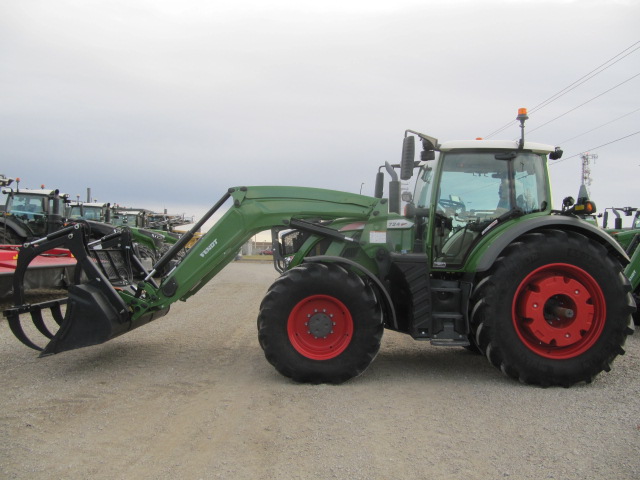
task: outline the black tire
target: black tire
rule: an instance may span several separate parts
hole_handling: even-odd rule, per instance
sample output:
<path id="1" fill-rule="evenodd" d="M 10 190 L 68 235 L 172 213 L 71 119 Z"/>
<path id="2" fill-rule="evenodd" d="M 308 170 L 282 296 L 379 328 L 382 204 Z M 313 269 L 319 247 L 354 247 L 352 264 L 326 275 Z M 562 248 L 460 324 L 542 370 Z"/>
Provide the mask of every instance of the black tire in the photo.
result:
<path id="1" fill-rule="evenodd" d="M 478 281 L 472 297 L 472 329 L 481 352 L 485 354 L 490 362 L 508 376 L 529 384 L 566 387 L 579 382 L 589 382 L 603 370 L 608 371 L 613 360 L 624 352 L 623 346 L 627 336 L 634 332 L 631 317 L 635 307 L 629 282 L 623 274 L 621 265 L 602 245 L 576 232 L 550 230 L 528 234 L 508 246 L 489 271 Z"/>
<path id="2" fill-rule="evenodd" d="M 477 345 L 475 340 L 475 336 L 471 335 L 468 336 L 469 344 L 469 345 L 462 347 L 471 353 L 478 355 L 482 355 L 482 353 Z"/>
<path id="3" fill-rule="evenodd" d="M 4 228 L 4 226 L 0 226 L 0 244 L 5 245 L 19 245 L 23 243 L 23 240 L 13 233 L 13 231 Z"/>
<path id="4" fill-rule="evenodd" d="M 339 384 L 362 373 L 374 359 L 379 349 L 383 330 L 383 319 L 372 290 L 360 277 L 336 264 L 325 264 L 309 263 L 294 268 L 286 272 L 272 284 L 261 304 L 258 319 L 259 342 L 267 359 L 281 374 L 298 382 Z"/>

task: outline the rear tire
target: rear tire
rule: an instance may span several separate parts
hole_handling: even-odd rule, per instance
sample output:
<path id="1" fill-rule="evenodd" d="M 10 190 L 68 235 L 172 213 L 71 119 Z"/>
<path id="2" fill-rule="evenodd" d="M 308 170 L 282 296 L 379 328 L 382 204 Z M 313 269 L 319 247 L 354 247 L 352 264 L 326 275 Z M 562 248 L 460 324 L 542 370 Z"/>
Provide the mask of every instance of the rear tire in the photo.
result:
<path id="1" fill-rule="evenodd" d="M 492 267 L 479 281 L 473 294 L 472 327 L 478 346 L 491 363 L 508 376 L 525 383 L 546 386 L 558 385 L 567 387 L 578 382 L 590 382 L 601 370 L 609 371 L 612 361 L 624 351 L 623 346 L 627 336 L 633 332 L 632 313 L 635 307 L 629 282 L 623 274 L 621 266 L 603 246 L 578 233 L 554 230 L 528 234 L 508 246 Z"/>
<path id="2" fill-rule="evenodd" d="M 339 384 L 362 373 L 374 359 L 379 349 L 383 330 L 383 321 L 373 291 L 360 277 L 336 264 L 323 264 L 311 263 L 299 266 L 285 272 L 270 288 L 261 305 L 258 320 L 259 341 L 267 359 L 281 374 L 298 382 Z"/>

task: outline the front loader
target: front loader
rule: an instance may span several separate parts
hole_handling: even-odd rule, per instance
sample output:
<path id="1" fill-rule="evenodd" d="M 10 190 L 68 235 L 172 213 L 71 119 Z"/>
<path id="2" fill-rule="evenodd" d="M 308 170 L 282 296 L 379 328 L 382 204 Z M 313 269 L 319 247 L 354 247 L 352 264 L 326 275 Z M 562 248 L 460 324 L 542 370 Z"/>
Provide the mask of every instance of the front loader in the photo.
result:
<path id="1" fill-rule="evenodd" d="M 15 306 L 5 312 L 12 330 L 23 342 L 47 355 L 102 343 L 167 314 L 173 301 L 188 299 L 234 259 L 239 248 L 257 232 L 271 229 L 275 245 L 274 262 L 281 275 L 266 292 L 258 316 L 258 339 L 268 361 L 282 374 L 298 382 L 341 383 L 363 372 L 376 356 L 385 327 L 438 346 L 462 347 L 481 352 L 506 375 L 526 383 L 545 386 L 590 382 L 622 353 L 626 337 L 634 331 L 631 316 L 636 307 L 623 269 L 630 261 L 623 249 L 603 231 L 578 217 L 583 205 L 565 204 L 561 210 L 552 210 L 546 158 L 560 158 L 561 150 L 547 145 L 521 141 L 459 141 L 440 144 L 434 137 L 407 130 L 400 165 L 384 165 L 391 178 L 388 199 L 378 186 L 374 197 L 322 189 L 266 186 L 231 188 L 192 229 L 180 240 L 147 272 L 123 232 L 89 243 L 82 224 L 23 246 L 18 262 L 27 265 L 41 249 L 63 246 L 70 248 L 87 278 L 70 287 L 67 299 L 29 305 L 16 284 Z M 227 203 L 228 211 L 169 272 L 157 278 L 203 224 Z M 29 314 L 49 342 L 38 346 L 22 329 L 21 317 Z M 417 176 L 413 195 L 404 195 L 405 209 L 401 214 L 400 182 Z M 42 314 L 50 308 L 59 330 L 52 332 Z M 423 145 L 419 161 L 415 159 L 415 138 Z M 523 133 L 526 113 L 519 113 Z"/>

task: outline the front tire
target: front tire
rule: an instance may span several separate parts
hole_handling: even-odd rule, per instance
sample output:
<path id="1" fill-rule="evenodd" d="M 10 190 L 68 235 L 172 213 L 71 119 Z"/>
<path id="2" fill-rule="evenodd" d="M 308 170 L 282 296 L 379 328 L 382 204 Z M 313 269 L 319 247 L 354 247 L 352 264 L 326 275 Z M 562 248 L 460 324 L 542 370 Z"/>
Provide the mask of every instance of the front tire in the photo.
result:
<path id="1" fill-rule="evenodd" d="M 578 382 L 590 382 L 601 370 L 609 371 L 612 361 L 624 351 L 623 346 L 627 336 L 634 332 L 631 317 L 634 307 L 630 284 L 622 272 L 622 267 L 603 246 L 578 233 L 553 230 L 525 235 L 507 247 L 501 256 L 477 284 L 473 297 L 472 326 L 478 346 L 491 363 L 507 375 L 525 383 L 546 386 L 558 385 L 567 387 Z"/>
<path id="2" fill-rule="evenodd" d="M 379 349 L 383 330 L 383 321 L 372 289 L 360 277 L 336 264 L 325 264 L 309 263 L 294 268 L 284 273 L 270 288 L 261 305 L 258 320 L 259 341 L 267 359 L 281 374 L 298 382 L 339 384 L 362 373 L 374 359 Z"/>

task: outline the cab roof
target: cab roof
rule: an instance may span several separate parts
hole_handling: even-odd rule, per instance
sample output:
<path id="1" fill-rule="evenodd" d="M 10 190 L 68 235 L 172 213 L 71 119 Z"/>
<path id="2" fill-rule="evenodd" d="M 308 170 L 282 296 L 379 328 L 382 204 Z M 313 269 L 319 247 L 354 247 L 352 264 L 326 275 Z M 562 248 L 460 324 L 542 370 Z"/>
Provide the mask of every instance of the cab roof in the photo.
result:
<path id="1" fill-rule="evenodd" d="M 105 207 L 109 204 L 105 203 L 97 202 L 70 202 L 71 207 L 72 206 L 77 206 L 81 205 L 87 207 Z"/>
<path id="2" fill-rule="evenodd" d="M 513 150 L 518 149 L 519 141 L 515 140 L 458 140 L 454 141 L 448 141 L 443 143 L 438 146 L 439 151 L 444 152 L 461 149 L 504 149 Z M 523 150 L 532 151 L 535 153 L 548 154 L 555 151 L 555 147 L 550 145 L 532 142 L 525 142 Z"/>
<path id="3" fill-rule="evenodd" d="M 19 190 L 15 190 L 9 189 L 3 190 L 3 193 L 12 193 L 16 195 L 30 195 L 51 196 L 55 196 L 57 190 L 43 189 L 32 189 L 20 188 Z M 58 192 L 58 196 L 62 198 L 64 197 L 68 197 L 68 195 L 62 192 Z"/>

